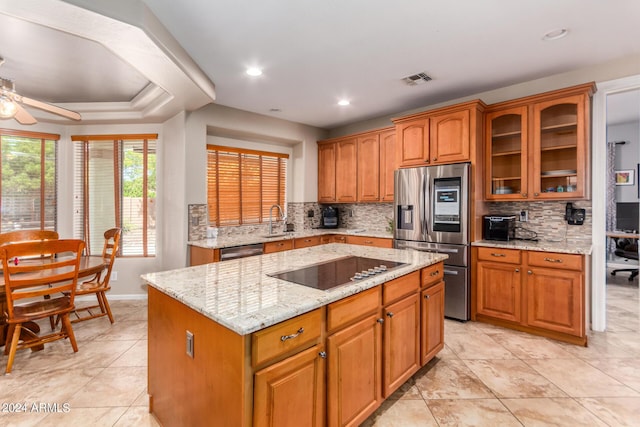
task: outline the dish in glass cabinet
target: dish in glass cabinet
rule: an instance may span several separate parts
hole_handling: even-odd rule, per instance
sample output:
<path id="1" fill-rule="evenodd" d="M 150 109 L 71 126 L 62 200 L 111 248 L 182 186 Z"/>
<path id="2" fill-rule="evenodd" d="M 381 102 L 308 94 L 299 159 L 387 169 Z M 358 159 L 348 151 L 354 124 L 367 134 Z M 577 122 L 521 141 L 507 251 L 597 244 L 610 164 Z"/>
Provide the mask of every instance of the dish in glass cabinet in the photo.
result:
<path id="1" fill-rule="evenodd" d="M 566 175 L 576 174 L 577 170 L 555 170 L 551 171 L 547 171 L 541 172 L 541 176 L 546 176 Z"/>
<path id="2" fill-rule="evenodd" d="M 513 192 L 512 188 L 510 187 L 497 187 L 494 194 L 512 194 Z"/>

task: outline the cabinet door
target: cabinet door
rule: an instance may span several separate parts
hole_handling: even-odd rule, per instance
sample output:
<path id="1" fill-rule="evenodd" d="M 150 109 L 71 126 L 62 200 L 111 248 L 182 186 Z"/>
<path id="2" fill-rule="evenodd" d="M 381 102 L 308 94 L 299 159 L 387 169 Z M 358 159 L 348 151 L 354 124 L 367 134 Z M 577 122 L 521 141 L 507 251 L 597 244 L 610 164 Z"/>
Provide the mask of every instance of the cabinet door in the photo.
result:
<path id="1" fill-rule="evenodd" d="M 394 172 L 396 168 L 396 149 L 395 130 L 386 132 L 380 134 L 380 197 L 382 202 L 394 202 Z"/>
<path id="2" fill-rule="evenodd" d="M 318 202 L 336 202 L 336 189 L 335 185 L 336 181 L 336 143 L 318 144 Z"/>
<path id="3" fill-rule="evenodd" d="M 420 362 L 423 366 L 430 361 L 444 346 L 444 295 L 445 287 L 443 281 L 426 289 L 421 294 L 421 358 Z"/>
<path id="4" fill-rule="evenodd" d="M 434 116 L 430 117 L 430 163 L 450 163 L 470 160 L 470 111 L 466 109 L 461 111 Z"/>
<path id="5" fill-rule="evenodd" d="M 357 198 L 357 140 L 355 138 L 336 142 L 336 169 L 335 178 L 336 202 L 356 202 Z"/>
<path id="6" fill-rule="evenodd" d="M 194 266 L 216 262 L 220 261 L 219 249 L 204 248 L 196 246 L 190 245 L 190 266 Z"/>
<path id="7" fill-rule="evenodd" d="M 527 325 L 569 334 L 581 337 L 585 335 L 584 314 L 583 274 L 581 272 L 556 269 L 530 267 L 527 272 L 526 288 L 527 292 Z"/>
<path id="8" fill-rule="evenodd" d="M 495 318 L 517 322 L 521 322 L 521 278 L 519 265 L 499 264 L 484 262 L 479 262 L 476 264 L 477 278 L 476 282 L 477 292 L 477 313 Z"/>
<path id="9" fill-rule="evenodd" d="M 383 396 L 387 398 L 420 368 L 420 304 L 419 295 L 416 293 L 412 295 L 386 307 L 383 312 L 384 316 L 384 365 Z"/>
<path id="10" fill-rule="evenodd" d="M 254 427 L 309 426 L 315 426 L 320 427 L 324 425 L 324 383 L 325 363 L 320 353 L 323 349 L 319 344 L 313 347 L 257 372 L 254 377 Z"/>
<path id="11" fill-rule="evenodd" d="M 382 402 L 381 391 L 381 343 L 381 325 L 378 321 L 378 315 L 371 315 L 351 326 L 333 334 L 327 338 L 327 422 L 328 426 L 360 425 Z"/>
<path id="12" fill-rule="evenodd" d="M 535 199 L 554 199 L 583 198 L 587 193 L 586 169 L 588 166 L 588 160 L 589 135 L 585 112 L 588 108 L 588 95 L 576 95 L 538 103 L 533 105 L 533 145 L 532 149 L 533 161 L 532 181 L 533 185 L 533 195 Z"/>
<path id="13" fill-rule="evenodd" d="M 380 200 L 380 144 L 378 133 L 358 138 L 357 151 L 358 162 L 357 163 L 357 181 L 358 201 L 363 202 L 375 202 Z"/>
<path id="14" fill-rule="evenodd" d="M 523 106 L 494 112 L 486 114 L 486 138 L 485 145 L 486 149 L 485 162 L 485 197 L 489 200 L 501 200 L 524 199 L 529 197 L 527 185 L 528 172 L 527 167 L 528 163 L 527 126 L 527 106 Z"/>
<path id="15" fill-rule="evenodd" d="M 430 161 L 429 146 L 429 120 L 425 118 L 396 125 L 397 146 L 396 151 L 396 160 L 399 167 L 420 166 L 428 165 Z"/>

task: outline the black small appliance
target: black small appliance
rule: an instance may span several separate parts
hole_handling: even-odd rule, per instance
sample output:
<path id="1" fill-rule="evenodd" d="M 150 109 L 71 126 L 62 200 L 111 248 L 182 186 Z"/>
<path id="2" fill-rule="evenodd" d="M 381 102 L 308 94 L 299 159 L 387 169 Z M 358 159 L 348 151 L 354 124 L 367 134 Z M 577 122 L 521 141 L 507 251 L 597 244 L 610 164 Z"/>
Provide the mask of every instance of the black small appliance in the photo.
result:
<path id="1" fill-rule="evenodd" d="M 322 228 L 338 228 L 339 220 L 338 209 L 329 205 L 322 210 Z"/>
<path id="2" fill-rule="evenodd" d="M 483 217 L 483 239 L 488 240 L 507 241 L 515 239 L 515 227 L 516 215 L 488 215 Z"/>

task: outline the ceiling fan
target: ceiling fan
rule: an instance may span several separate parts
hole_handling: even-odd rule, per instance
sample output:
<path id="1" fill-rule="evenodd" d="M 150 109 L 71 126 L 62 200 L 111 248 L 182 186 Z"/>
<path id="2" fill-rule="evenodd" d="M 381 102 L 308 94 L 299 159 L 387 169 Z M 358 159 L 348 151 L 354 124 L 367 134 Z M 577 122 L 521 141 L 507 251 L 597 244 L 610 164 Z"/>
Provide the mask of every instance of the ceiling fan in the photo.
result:
<path id="1" fill-rule="evenodd" d="M 36 108 L 45 111 L 67 118 L 74 120 L 81 120 L 81 115 L 76 112 L 37 100 L 22 96 L 15 92 L 15 86 L 12 80 L 0 77 L 0 119 L 4 119 L 13 118 L 21 124 L 26 125 L 35 124 L 37 121 L 21 104 Z M 4 59 L 0 57 L 0 65 L 4 64 Z"/>

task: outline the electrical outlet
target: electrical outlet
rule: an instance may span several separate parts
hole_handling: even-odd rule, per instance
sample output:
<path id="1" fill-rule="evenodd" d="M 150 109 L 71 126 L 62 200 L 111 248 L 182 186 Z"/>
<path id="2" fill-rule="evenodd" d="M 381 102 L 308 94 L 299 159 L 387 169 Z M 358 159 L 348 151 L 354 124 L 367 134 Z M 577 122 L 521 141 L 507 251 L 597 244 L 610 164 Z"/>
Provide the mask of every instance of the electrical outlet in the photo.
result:
<path id="1" fill-rule="evenodd" d="M 523 222 L 527 222 L 528 220 L 528 212 L 527 210 L 524 210 L 520 211 L 520 221 Z"/>
<path id="2" fill-rule="evenodd" d="M 118 275 L 117 271 L 112 271 L 111 273 L 110 280 L 115 281 L 117 281 L 117 277 Z"/>

